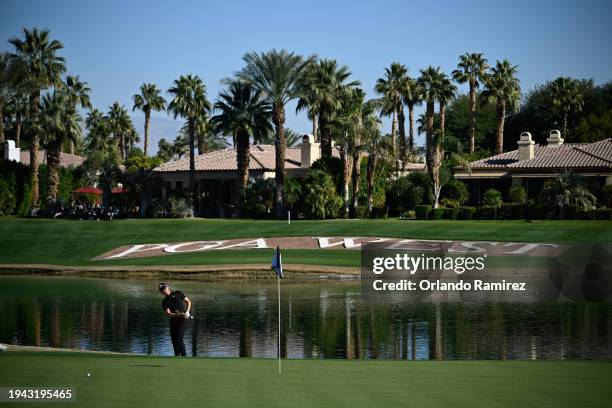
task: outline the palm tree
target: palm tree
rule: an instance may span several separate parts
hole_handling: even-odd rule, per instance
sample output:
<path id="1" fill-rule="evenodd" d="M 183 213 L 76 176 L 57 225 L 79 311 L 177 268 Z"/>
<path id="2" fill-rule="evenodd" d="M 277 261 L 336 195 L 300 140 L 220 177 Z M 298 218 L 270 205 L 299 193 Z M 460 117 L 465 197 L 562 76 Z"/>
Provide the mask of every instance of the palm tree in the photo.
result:
<path id="1" fill-rule="evenodd" d="M 161 93 L 161 91 L 156 84 L 148 83 L 143 83 L 140 88 L 140 94 L 133 95 L 133 99 L 134 103 L 133 107 L 133 111 L 137 109 L 141 110 L 145 114 L 144 135 L 144 155 L 147 156 L 149 140 L 150 120 L 152 110 L 153 111 L 159 111 L 164 110 L 166 106 L 166 102 Z"/>
<path id="2" fill-rule="evenodd" d="M 91 104 L 90 95 L 91 90 L 88 86 L 87 82 L 81 81 L 79 76 L 67 75 L 65 82 L 61 88 L 61 92 L 65 93 L 67 100 L 66 102 L 71 106 L 79 106 L 84 109 L 91 109 L 92 105 Z M 78 140 L 69 139 L 70 147 L 70 153 L 74 155 L 75 149 L 75 144 Z"/>
<path id="3" fill-rule="evenodd" d="M 318 117 L 320 109 L 318 94 L 316 84 L 316 71 L 318 68 L 317 64 L 309 64 L 305 69 L 298 86 L 298 91 L 299 97 L 296 108 L 296 113 L 303 110 L 307 110 L 307 115 L 312 123 L 312 134 L 315 141 L 319 141 L 318 128 Z"/>
<path id="4" fill-rule="evenodd" d="M 476 123 L 476 101 L 477 91 L 481 82 L 486 81 L 488 66 L 487 60 L 482 53 L 465 53 L 459 57 L 459 62 L 456 69 L 451 73 L 454 80 L 461 84 L 465 83 L 469 83 L 470 118 L 470 133 L 469 137 L 470 149 L 470 153 L 475 152 Z"/>
<path id="5" fill-rule="evenodd" d="M 26 94 L 18 91 L 13 94 L 10 101 L 10 109 L 15 118 L 15 129 L 14 136 L 16 147 L 20 147 L 21 135 L 22 131 L 23 121 L 28 111 L 28 98 Z"/>
<path id="6" fill-rule="evenodd" d="M 206 88 L 200 76 L 188 74 L 190 75 L 183 75 L 173 82 L 173 86 L 167 92 L 174 96 L 172 100 L 168 105 L 168 111 L 173 113 L 174 117 L 180 116 L 186 119 L 188 128 L 189 140 L 190 167 L 189 174 L 189 187 L 191 195 L 194 213 L 196 209 L 195 194 L 195 127 L 197 119 L 205 115 L 210 111 L 211 107 L 206 95 Z"/>
<path id="7" fill-rule="evenodd" d="M 411 157 L 413 156 L 414 152 L 414 109 L 415 105 L 419 105 L 422 101 L 420 90 L 416 80 L 406 75 L 406 78 L 401 89 L 401 95 L 403 104 L 407 105 L 409 114 L 409 132 L 407 149 Z M 402 128 L 400 124 L 400 134 Z M 403 115 L 403 108 L 402 110 L 402 117 Z"/>
<path id="8" fill-rule="evenodd" d="M 119 150 L 121 159 L 125 162 L 129 148 L 128 139 L 130 130 L 133 126 L 128 112 L 124 106 L 120 105 L 118 101 L 116 101 L 109 107 L 108 120 L 108 124 L 114 140 Z"/>
<path id="9" fill-rule="evenodd" d="M 339 65 L 337 61 L 332 59 L 322 59 L 315 63 L 309 65 L 302 80 L 299 87 L 300 98 L 298 101 L 298 109 L 302 106 L 308 104 L 309 112 L 309 117 L 313 114 L 310 110 L 315 110 L 318 124 L 318 130 L 321 136 L 321 155 L 325 158 L 331 158 L 332 152 L 332 134 L 330 126 L 330 122 L 335 112 L 340 109 L 345 90 L 359 85 L 360 81 L 354 81 L 346 82 L 352 73 L 347 65 Z"/>
<path id="10" fill-rule="evenodd" d="M 30 119 L 35 122 L 39 107 L 40 92 L 48 87 L 61 84 L 61 75 L 66 71 L 64 58 L 56 55 L 63 47 L 62 43 L 56 40 L 51 40 L 49 30 L 30 29 L 23 28 L 23 38 L 13 38 L 8 41 L 15 47 L 15 57 L 19 58 L 23 65 L 24 75 L 24 82 L 29 90 Z M 38 154 L 41 129 L 36 127 L 30 130 L 30 164 L 32 168 L 32 205 L 37 207 L 39 199 L 38 170 Z"/>
<path id="11" fill-rule="evenodd" d="M 582 94 L 580 90 L 578 81 L 571 78 L 561 76 L 554 81 L 553 82 L 551 88 L 551 104 L 556 112 L 560 113 L 562 124 L 562 135 L 567 138 L 568 132 L 568 117 L 571 112 L 581 111 L 584 102 Z"/>
<path id="12" fill-rule="evenodd" d="M 435 148 L 436 143 L 434 132 L 434 109 L 435 103 L 439 98 L 443 85 L 445 74 L 440 71 L 440 67 L 435 68 L 430 66 L 421 71 L 421 75 L 418 80 L 420 88 L 422 92 L 423 98 L 426 102 L 425 124 L 426 142 L 426 163 L 429 176 L 433 186 L 437 185 L 436 181 L 439 180 L 439 167 L 436 160 L 437 154 L 439 150 Z"/>
<path id="13" fill-rule="evenodd" d="M 65 141 L 75 141 L 81 134 L 81 118 L 68 94 L 63 93 L 59 90 L 52 93 L 44 95 L 41 102 L 41 109 L 39 113 L 40 121 L 40 125 L 45 131 L 45 136 L 42 140 L 45 146 L 47 159 L 47 187 L 48 193 L 46 199 L 48 205 L 53 206 L 57 201 L 59 182 L 60 155 Z"/>
<path id="14" fill-rule="evenodd" d="M 96 109 L 92 109 L 88 114 L 85 121 L 85 125 L 88 132 L 85 142 L 85 149 L 88 155 L 89 155 L 96 151 L 106 151 L 110 149 L 110 145 L 116 145 L 116 144 L 111 137 L 111 132 L 109 119 L 100 111 Z"/>
<path id="15" fill-rule="evenodd" d="M 492 68 L 491 73 L 488 75 L 482 97 L 495 102 L 497 114 L 497 154 L 503 153 L 503 145 L 504 127 L 506 111 L 516 109 L 520 100 L 520 80 L 516 77 L 518 70 L 518 66 L 512 66 L 508 60 L 504 59 L 503 61 L 497 61 L 496 66 Z"/>
<path id="16" fill-rule="evenodd" d="M 380 95 L 385 101 L 385 108 L 381 113 L 392 116 L 392 123 L 391 134 L 393 146 L 393 152 L 394 160 L 398 160 L 398 146 L 397 142 L 398 130 L 398 118 L 401 114 L 402 122 L 404 121 L 402 98 L 402 91 L 407 85 L 407 68 L 398 62 L 394 62 L 387 68 L 385 68 L 385 73 L 383 77 L 378 79 L 375 86 L 375 92 Z M 404 140 L 400 140 L 400 149 L 405 150 L 405 130 L 400 130 L 400 138 L 403 138 Z M 403 157 L 403 152 L 400 156 Z"/>
<path id="17" fill-rule="evenodd" d="M 4 131 L 4 112 L 6 107 L 9 106 L 19 92 L 16 93 L 20 74 L 18 71 L 20 68 L 19 60 L 14 58 L 8 53 L 0 53 L 0 144 L 4 143 L 5 138 Z"/>
<path id="18" fill-rule="evenodd" d="M 230 83 L 228 89 L 220 93 L 219 98 L 213 108 L 220 112 L 211 118 L 211 123 L 215 130 L 221 133 L 232 135 L 236 141 L 238 179 L 237 188 L 236 204 L 239 208 L 243 205 L 249 176 L 250 142 L 250 137 L 268 133 L 273 129 L 270 120 L 270 104 L 263 99 L 262 92 L 245 82 L 235 81 Z"/>
<path id="19" fill-rule="evenodd" d="M 444 73 L 441 79 L 439 92 L 438 97 L 439 107 L 440 129 L 444 136 L 445 131 L 445 127 L 446 109 L 448 102 L 454 98 L 457 90 L 457 88 L 450 80 Z"/>
<path id="20" fill-rule="evenodd" d="M 368 153 L 368 159 L 366 171 L 367 197 L 367 212 L 369 217 L 373 216 L 373 204 L 374 182 L 376 168 L 378 160 L 392 149 L 392 142 L 390 142 L 389 137 L 385 137 L 382 135 L 378 126 L 374 127 L 364 134 L 365 138 L 364 145 Z"/>
<path id="21" fill-rule="evenodd" d="M 236 74 L 238 79 L 246 81 L 262 92 L 267 102 L 272 106 L 272 119 L 275 129 L 275 207 L 277 219 L 283 217 L 283 195 L 285 171 L 285 150 L 286 146 L 284 130 L 285 118 L 285 106 L 289 101 L 298 97 L 298 85 L 306 66 L 312 62 L 314 57 L 305 58 L 285 50 L 273 50 L 266 53 L 258 53 L 252 52 L 245 54 L 244 59 L 246 66 Z"/>

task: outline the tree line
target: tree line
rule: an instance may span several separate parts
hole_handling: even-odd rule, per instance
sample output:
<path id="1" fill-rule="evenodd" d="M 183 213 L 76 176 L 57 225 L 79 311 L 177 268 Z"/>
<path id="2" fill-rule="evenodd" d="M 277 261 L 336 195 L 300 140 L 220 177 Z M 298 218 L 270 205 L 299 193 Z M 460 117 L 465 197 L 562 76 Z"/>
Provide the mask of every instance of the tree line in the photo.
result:
<path id="1" fill-rule="evenodd" d="M 405 65 L 393 61 L 376 82 L 374 98 L 368 99 L 360 81 L 353 79 L 350 69 L 334 60 L 276 49 L 266 52 L 248 52 L 243 56 L 244 67 L 222 82 L 226 87 L 213 103 L 209 100 L 203 78 L 190 74 L 179 76 L 167 90 L 168 100 L 156 84 L 144 83 L 133 97 L 133 109 L 145 114 L 143 156 L 149 153 L 151 112 L 164 111 L 186 122 L 174 144 L 161 139 L 158 153 L 165 159 L 189 154 L 189 190 L 195 199 L 195 166 L 196 146 L 199 154 L 228 146 L 226 138 L 231 138 L 237 152 L 239 206 L 246 198 L 251 143 L 273 143 L 275 147 L 275 175 L 274 208 L 277 217 L 282 217 L 286 206 L 284 202 L 286 148 L 299 140 L 299 136 L 286 128 L 286 106 L 291 101 L 297 101 L 297 112 L 304 111 L 312 123 L 312 134 L 321 144 L 322 160 L 331 159 L 335 145 L 342 162 L 342 196 L 345 215 L 356 213 L 361 161 L 367 152 L 367 208 L 371 214 L 377 160 L 389 161 L 397 171 L 403 170 L 408 162 L 419 160 L 420 151 L 415 142 L 415 131 L 425 133 L 424 157 L 436 208 L 444 181 L 441 173 L 445 164 L 464 164 L 478 153 L 479 110 L 494 112 L 495 153 L 504 152 L 504 130 L 508 128 L 507 119 L 517 121 L 520 116 L 521 90 L 517 66 L 504 59 L 490 66 L 483 53 L 467 53 L 460 56 L 456 69 L 447 75 L 439 67 L 429 66 L 420 70 L 417 77 L 410 76 Z M 42 145 L 46 149 L 48 165 L 46 202 L 57 200 L 57 177 L 61 152 L 87 151 L 89 165 L 101 176 L 109 178 L 136 148 L 140 139 L 126 108 L 118 102 L 113 103 L 106 114 L 92 107 L 88 84 L 77 75 L 67 74 L 66 60 L 58 54 L 64 46 L 60 41 L 52 39 L 49 31 L 24 28 L 20 36 L 8 40 L 15 50 L 0 55 L 0 143 L 5 139 L 5 122 L 10 126 L 10 135 L 19 144 L 24 133 L 29 148 L 32 171 L 32 206 L 38 206 L 38 151 Z M 543 100 L 564 135 L 568 134 L 572 115 L 584 107 L 584 84 L 575 79 L 560 77 L 548 85 Z M 447 137 L 447 126 L 458 128 L 453 118 L 457 101 L 467 101 L 467 117 L 461 124 L 468 132 L 464 150 L 451 147 L 458 135 Z M 391 117 L 391 133 L 383 135 L 381 117 Z M 468 84 L 468 98 L 457 94 L 457 84 Z M 415 107 L 424 104 L 425 112 L 421 119 L 415 121 Z M 88 134 L 82 138 L 82 123 Z M 80 115 L 83 110 L 88 111 L 85 119 Z M 527 96 L 539 95 L 537 89 Z"/>

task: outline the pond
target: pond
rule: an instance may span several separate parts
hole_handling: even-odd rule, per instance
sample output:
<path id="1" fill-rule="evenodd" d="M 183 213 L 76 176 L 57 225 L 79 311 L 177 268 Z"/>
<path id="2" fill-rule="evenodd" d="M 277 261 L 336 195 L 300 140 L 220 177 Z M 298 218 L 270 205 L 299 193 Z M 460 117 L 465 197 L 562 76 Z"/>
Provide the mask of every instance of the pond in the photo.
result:
<path id="1" fill-rule="evenodd" d="M 488 303 L 484 304 L 383 302 L 360 295 L 360 282 L 282 283 L 282 314 L 281 350 L 283 357 L 295 358 L 390 359 L 612 359 L 612 303 Z M 162 296 L 157 291 L 157 281 L 98 279 L 97 278 L 31 277 L 0 277 L 0 343 L 164 355 L 172 355 L 167 319 L 161 309 Z M 194 303 L 194 319 L 189 321 L 185 339 L 189 355 L 212 357 L 273 357 L 277 356 L 278 326 L 276 284 L 261 282 L 231 282 L 219 283 L 176 281 L 172 287 L 186 293 Z"/>

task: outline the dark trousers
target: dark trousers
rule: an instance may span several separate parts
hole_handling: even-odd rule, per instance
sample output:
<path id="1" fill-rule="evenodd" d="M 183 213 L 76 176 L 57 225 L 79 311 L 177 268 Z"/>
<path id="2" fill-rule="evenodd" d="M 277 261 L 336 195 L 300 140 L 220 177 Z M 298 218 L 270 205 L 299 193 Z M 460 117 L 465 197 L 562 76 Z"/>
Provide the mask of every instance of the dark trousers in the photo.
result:
<path id="1" fill-rule="evenodd" d="M 186 324 L 186 320 L 182 318 L 174 318 L 170 320 L 170 333 L 174 351 L 174 356 L 186 356 L 186 352 L 185 345 L 183 339 L 185 332 Z"/>

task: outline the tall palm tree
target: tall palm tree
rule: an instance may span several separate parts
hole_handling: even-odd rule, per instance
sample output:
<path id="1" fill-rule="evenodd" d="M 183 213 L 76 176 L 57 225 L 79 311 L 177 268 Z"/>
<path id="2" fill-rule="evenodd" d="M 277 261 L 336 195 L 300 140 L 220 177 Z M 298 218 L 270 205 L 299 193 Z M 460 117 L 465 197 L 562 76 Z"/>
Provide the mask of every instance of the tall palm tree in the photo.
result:
<path id="1" fill-rule="evenodd" d="M 84 109 L 91 109 L 92 105 L 91 104 L 90 94 L 91 90 L 88 86 L 87 82 L 81 81 L 79 76 L 68 75 L 62 87 L 60 88 L 61 92 L 65 94 L 67 101 L 65 102 L 71 106 L 79 106 Z M 70 153 L 74 155 L 75 149 L 75 143 L 79 140 L 73 139 L 69 139 L 70 149 Z"/>
<path id="2" fill-rule="evenodd" d="M 551 104 L 556 112 L 560 113 L 562 125 L 562 136 L 568 138 L 568 117 L 571 112 L 576 112 L 581 110 L 584 102 L 582 93 L 581 93 L 578 81 L 571 78 L 561 76 L 552 82 L 551 91 Z"/>
<path id="3" fill-rule="evenodd" d="M 303 110 L 307 111 L 307 115 L 312 123 L 312 134 L 315 141 L 319 141 L 318 126 L 319 124 L 318 117 L 320 109 L 320 98 L 318 98 L 318 93 L 316 77 L 318 65 L 313 63 L 307 66 L 297 86 L 299 97 L 296 108 L 296 113 Z"/>
<path id="4" fill-rule="evenodd" d="M 85 120 L 85 126 L 88 132 L 85 142 L 85 149 L 88 156 L 96 151 L 106 151 L 110 149 L 109 145 L 117 145 L 111 137 L 111 131 L 109 119 L 100 111 L 96 109 L 92 109 L 88 114 Z"/>
<path id="5" fill-rule="evenodd" d="M 475 149 L 476 125 L 476 101 L 477 91 L 481 82 L 486 81 L 488 66 L 487 60 L 482 53 L 465 53 L 459 57 L 459 62 L 456 69 L 451 73 L 454 80 L 461 84 L 465 83 L 469 84 L 470 117 L 470 133 L 469 137 L 470 149 L 470 153 L 473 153 Z"/>
<path id="6" fill-rule="evenodd" d="M 40 92 L 48 87 L 61 84 L 61 76 L 66 70 L 64 58 L 56 54 L 64 47 L 60 41 L 51 39 L 49 30 L 29 29 L 23 28 L 23 38 L 13 38 L 8 41 L 15 47 L 14 56 L 20 59 L 23 65 L 24 75 L 24 81 L 29 89 L 30 119 L 34 121 L 39 109 Z M 32 168 L 32 205 L 37 207 L 39 200 L 38 169 L 38 154 L 41 129 L 34 127 L 30 132 L 30 164 Z"/>
<path id="7" fill-rule="evenodd" d="M 518 71 L 518 66 L 512 66 L 508 60 L 504 59 L 503 61 L 497 61 L 496 66 L 491 69 L 491 73 L 488 75 L 482 97 L 495 102 L 497 115 L 497 128 L 496 132 L 497 142 L 497 154 L 503 153 L 503 142 L 505 118 L 507 110 L 513 110 L 517 108 L 520 100 L 520 82 L 516 75 Z"/>
<path id="8" fill-rule="evenodd" d="M 347 82 L 352 73 L 348 66 L 338 64 L 337 60 L 329 59 L 322 59 L 317 62 L 309 65 L 299 88 L 300 98 L 298 101 L 298 108 L 309 103 L 308 109 L 316 110 L 316 116 L 318 124 L 318 130 L 321 136 L 321 153 L 323 158 L 330 158 L 332 154 L 332 134 L 330 126 L 330 121 L 337 110 L 341 109 L 342 98 L 344 97 L 345 90 L 360 85 L 360 81 L 353 81 Z"/>
<path id="9" fill-rule="evenodd" d="M 435 67 L 430 66 L 421 71 L 421 75 L 418 80 L 419 85 L 424 99 L 426 103 L 425 122 L 426 144 L 426 162 L 428 173 L 433 185 L 438 177 L 438 173 L 436 167 L 436 153 L 434 135 L 434 112 L 435 102 L 439 99 L 440 93 L 445 75 L 440 71 L 440 67 Z"/>
<path id="10" fill-rule="evenodd" d="M 200 77 L 196 75 L 189 74 L 183 75 L 173 82 L 173 86 L 167 92 L 174 96 L 167 108 L 169 112 L 173 113 L 174 117 L 180 116 L 186 119 L 188 128 L 189 140 L 190 169 L 189 170 L 189 185 L 194 213 L 196 212 L 195 182 L 195 142 L 196 122 L 198 118 L 208 114 L 211 108 L 210 103 L 207 98 L 205 85 Z"/>
<path id="11" fill-rule="evenodd" d="M 439 109 L 440 125 L 440 129 L 443 135 L 445 132 L 445 125 L 446 109 L 448 102 L 454 98 L 457 90 L 457 88 L 446 75 L 447 74 L 442 74 L 440 84 L 440 88 L 438 94 Z"/>
<path id="12" fill-rule="evenodd" d="M 15 125 L 14 137 L 16 148 L 20 146 L 23 123 L 24 119 L 28 112 L 28 96 L 24 93 L 17 91 L 12 96 L 10 102 L 10 110 L 14 117 L 14 127 Z"/>
<path id="13" fill-rule="evenodd" d="M 272 119 L 275 129 L 275 210 L 277 218 L 283 218 L 283 195 L 285 172 L 285 150 L 286 146 L 284 130 L 285 126 L 285 106 L 289 101 L 298 97 L 298 85 L 306 66 L 312 62 L 315 57 L 304 58 L 292 52 L 272 50 L 265 53 L 258 53 L 252 52 L 245 54 L 244 59 L 246 66 L 236 74 L 238 79 L 246 81 L 262 92 L 272 109 Z"/>
<path id="14" fill-rule="evenodd" d="M 386 102 L 386 109 L 383 109 L 383 114 L 392 115 L 392 122 L 391 135 L 393 143 L 393 150 L 394 160 L 401 159 L 405 152 L 405 129 L 399 128 L 404 126 L 404 118 L 402 98 L 402 92 L 407 85 L 407 68 L 398 62 L 393 62 L 387 69 L 386 67 L 384 76 L 376 81 L 375 92 L 381 96 Z M 398 136 L 398 127 L 399 129 L 400 142 L 399 147 L 397 142 Z M 397 122 L 401 120 L 401 125 Z"/>
<path id="15" fill-rule="evenodd" d="M 414 155 L 414 125 L 415 121 L 414 116 L 414 109 L 415 105 L 419 105 L 422 101 L 420 89 L 416 80 L 406 75 L 406 78 L 401 89 L 401 94 L 402 102 L 408 107 L 409 119 L 409 132 L 407 150 L 411 157 Z M 400 124 L 400 134 L 402 128 Z M 405 154 L 403 155 L 406 157 L 409 155 Z M 402 117 L 403 115 L 403 108 L 402 110 Z"/>
<path id="16" fill-rule="evenodd" d="M 108 118 L 108 124 L 114 140 L 119 150 L 121 159 L 124 161 L 126 159 L 129 149 L 128 139 L 130 130 L 133 126 L 128 112 L 124 106 L 117 101 L 116 101 L 109 107 Z"/>
<path id="17" fill-rule="evenodd" d="M 81 134 L 81 118 L 77 111 L 75 106 L 67 94 L 57 91 L 44 95 L 41 102 L 40 119 L 40 125 L 45 131 L 45 135 L 42 140 L 45 146 L 47 159 L 47 193 L 46 201 L 49 205 L 53 206 L 57 201 L 59 182 L 60 155 L 65 141 L 75 141 Z"/>
<path id="18" fill-rule="evenodd" d="M 5 110 L 19 93 L 17 89 L 20 74 L 18 71 L 20 67 L 19 60 L 15 58 L 8 53 L 0 53 L 0 144 L 4 143 L 5 138 L 4 131 L 4 112 Z"/>
<path id="19" fill-rule="evenodd" d="M 146 156 L 148 152 L 150 122 L 151 112 L 164 110 L 166 106 L 166 102 L 161 93 L 161 91 L 156 84 L 148 83 L 143 83 L 140 88 L 140 94 L 133 95 L 133 99 L 134 103 L 133 107 L 133 111 L 137 109 L 141 110 L 145 114 L 144 135 L 144 155 Z"/>
<path id="20" fill-rule="evenodd" d="M 211 124 L 217 131 L 226 134 L 233 135 L 236 141 L 237 162 L 238 176 L 236 205 L 240 208 L 244 202 L 249 174 L 250 144 L 250 137 L 267 133 L 273 131 L 270 119 L 271 112 L 269 103 L 263 99 L 262 92 L 246 82 L 235 81 L 230 83 L 228 89 L 220 93 L 219 98 L 214 107 L 219 113 L 211 118 Z"/>

